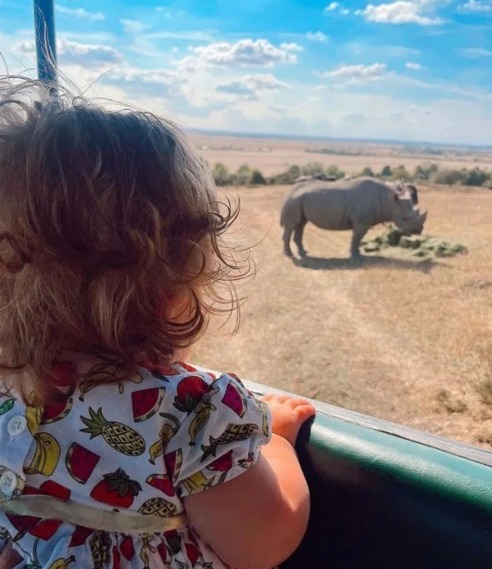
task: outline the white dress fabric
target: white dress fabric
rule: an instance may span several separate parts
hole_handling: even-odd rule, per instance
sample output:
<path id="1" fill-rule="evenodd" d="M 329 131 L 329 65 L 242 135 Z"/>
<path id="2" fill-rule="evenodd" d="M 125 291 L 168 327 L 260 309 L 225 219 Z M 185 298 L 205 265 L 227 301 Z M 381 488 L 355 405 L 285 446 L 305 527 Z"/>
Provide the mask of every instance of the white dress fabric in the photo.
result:
<path id="1" fill-rule="evenodd" d="M 0 501 L 15 500 L 17 495 L 46 495 L 108 511 L 167 517 L 183 513 L 183 498 L 231 479 L 245 472 L 258 458 L 261 446 L 270 440 L 270 419 L 267 406 L 255 398 L 232 373 L 220 375 L 182 363 L 155 369 L 141 368 L 131 375 L 110 358 L 73 356 L 55 366 L 60 389 L 75 383 L 76 387 L 62 400 L 47 406 L 42 410 L 26 406 L 20 397 L 0 383 Z M 107 532 L 44 517 L 14 515 L 0 510 L 0 552 L 9 541 L 24 559 L 18 569 L 135 569 L 192 568 L 215 569 L 226 567 L 189 525 L 170 531 L 141 535 Z"/>

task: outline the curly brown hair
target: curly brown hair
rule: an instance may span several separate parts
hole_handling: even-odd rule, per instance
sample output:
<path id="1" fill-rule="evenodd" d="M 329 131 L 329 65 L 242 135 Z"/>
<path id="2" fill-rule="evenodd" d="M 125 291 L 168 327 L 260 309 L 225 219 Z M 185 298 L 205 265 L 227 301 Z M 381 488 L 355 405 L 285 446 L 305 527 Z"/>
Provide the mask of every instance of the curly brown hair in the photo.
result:
<path id="1" fill-rule="evenodd" d="M 182 131 L 173 123 L 146 112 L 125 109 L 108 111 L 84 99 L 64 93 L 54 99 L 40 82 L 7 78 L 0 81 L 0 349 L 5 377 L 13 377 L 25 398 L 30 393 L 41 403 L 54 394 L 51 369 L 58 356 L 65 350 L 111 354 L 133 369 L 141 362 L 156 365 L 170 363 L 176 351 L 192 344 L 204 330 L 210 314 L 218 312 L 237 313 L 238 301 L 235 282 L 249 273 L 249 264 L 237 263 L 234 248 L 222 238 L 240 210 L 218 200 L 215 187 L 206 164 L 193 151 Z"/>

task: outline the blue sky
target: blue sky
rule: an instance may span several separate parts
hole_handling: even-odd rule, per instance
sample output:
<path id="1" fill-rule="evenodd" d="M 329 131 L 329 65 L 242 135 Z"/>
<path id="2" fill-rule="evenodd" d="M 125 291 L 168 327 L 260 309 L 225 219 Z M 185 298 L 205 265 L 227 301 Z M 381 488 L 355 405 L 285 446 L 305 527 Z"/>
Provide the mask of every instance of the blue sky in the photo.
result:
<path id="1" fill-rule="evenodd" d="M 395 2 L 292 0 L 200 0 L 153 1 L 115 0 L 105 3 L 94 0 L 67 0 L 55 2 L 59 60 L 62 72 L 87 94 L 127 102 L 173 118 L 186 127 L 222 130 L 368 139 L 390 139 L 469 144 L 492 144 L 492 0 L 399 0 Z M 34 74 L 33 16 L 30 1 L 0 0 L 0 50 L 11 73 Z"/>

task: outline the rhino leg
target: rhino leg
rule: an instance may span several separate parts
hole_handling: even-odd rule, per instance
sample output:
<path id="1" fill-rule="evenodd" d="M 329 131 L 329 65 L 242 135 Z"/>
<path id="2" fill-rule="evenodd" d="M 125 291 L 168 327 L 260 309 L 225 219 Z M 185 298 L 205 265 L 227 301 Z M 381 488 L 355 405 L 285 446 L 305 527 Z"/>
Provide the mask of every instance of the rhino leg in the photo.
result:
<path id="1" fill-rule="evenodd" d="M 284 248 L 284 252 L 288 257 L 292 257 L 293 255 L 290 246 L 290 240 L 292 232 L 292 229 L 288 227 L 285 227 L 283 235 Z"/>
<path id="2" fill-rule="evenodd" d="M 369 230 L 370 226 L 366 224 L 355 223 L 353 226 L 353 233 L 351 243 L 350 253 L 352 258 L 360 258 L 360 253 L 359 249 L 360 243 L 362 239 L 367 232 Z"/>
<path id="3" fill-rule="evenodd" d="M 307 220 L 303 219 L 300 223 L 295 229 L 294 236 L 294 242 L 295 242 L 299 252 L 300 257 L 301 256 L 305 256 L 307 252 L 306 251 L 303 246 L 302 241 L 303 233 Z"/>

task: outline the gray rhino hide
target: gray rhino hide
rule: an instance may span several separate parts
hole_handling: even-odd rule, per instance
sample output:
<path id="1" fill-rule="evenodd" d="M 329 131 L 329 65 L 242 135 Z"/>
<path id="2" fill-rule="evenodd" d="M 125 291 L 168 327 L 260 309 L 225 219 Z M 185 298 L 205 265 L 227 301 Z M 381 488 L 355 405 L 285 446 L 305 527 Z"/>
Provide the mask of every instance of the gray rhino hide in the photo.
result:
<path id="1" fill-rule="evenodd" d="M 332 230 L 353 230 L 350 253 L 354 257 L 359 256 L 359 246 L 361 240 L 371 226 L 384 222 L 393 222 L 405 233 L 421 233 L 426 214 L 422 216 L 414 206 L 411 193 L 398 184 L 386 184 L 377 179 L 365 177 L 348 180 L 340 180 L 335 182 L 309 181 L 296 185 L 283 204 L 281 215 L 281 224 L 284 228 L 284 252 L 291 257 L 290 241 L 292 233 L 301 256 L 307 254 L 301 242 L 305 225 L 309 222 L 323 229 Z"/>

